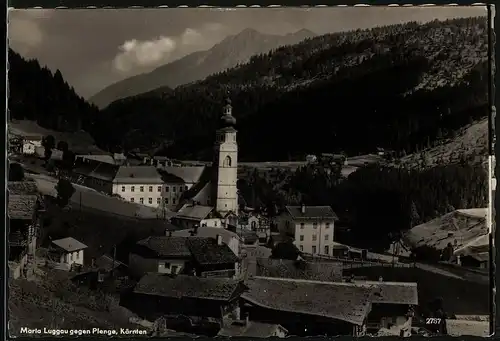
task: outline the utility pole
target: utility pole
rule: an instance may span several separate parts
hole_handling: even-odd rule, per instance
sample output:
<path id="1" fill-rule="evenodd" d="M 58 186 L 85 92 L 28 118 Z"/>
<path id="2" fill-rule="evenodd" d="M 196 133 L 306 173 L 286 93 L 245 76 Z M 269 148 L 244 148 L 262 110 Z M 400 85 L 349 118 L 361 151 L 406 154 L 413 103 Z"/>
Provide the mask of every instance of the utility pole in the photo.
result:
<path id="1" fill-rule="evenodd" d="M 111 276 L 113 276 L 115 267 L 116 251 L 116 243 L 113 247 L 113 254 L 112 263 Z"/>

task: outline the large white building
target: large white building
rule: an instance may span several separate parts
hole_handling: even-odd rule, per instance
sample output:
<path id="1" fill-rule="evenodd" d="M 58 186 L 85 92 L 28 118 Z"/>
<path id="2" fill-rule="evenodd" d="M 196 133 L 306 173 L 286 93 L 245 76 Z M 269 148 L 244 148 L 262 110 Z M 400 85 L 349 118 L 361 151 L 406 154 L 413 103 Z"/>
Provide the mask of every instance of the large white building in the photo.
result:
<path id="1" fill-rule="evenodd" d="M 331 255 L 335 245 L 334 238 L 335 223 L 338 219 L 336 215 L 330 206 L 303 206 L 286 206 L 286 210 L 279 218 L 278 227 L 281 233 L 293 238 L 295 244 L 299 250 L 305 253 L 321 255 Z"/>
<path id="2" fill-rule="evenodd" d="M 236 137 L 236 120 L 232 115 L 231 101 L 227 99 L 224 108 L 220 128 L 216 132 L 216 140 L 214 148 L 214 160 L 212 167 L 202 166 L 124 166 L 120 167 L 113 182 L 113 194 L 119 195 L 125 200 L 153 207 L 165 208 L 172 211 L 187 211 L 186 206 L 197 206 L 214 209 L 210 218 L 203 218 L 211 220 L 209 225 L 214 226 L 216 217 L 225 223 L 230 220 L 228 216 L 232 217 L 238 215 L 238 193 L 237 189 L 238 147 Z"/>

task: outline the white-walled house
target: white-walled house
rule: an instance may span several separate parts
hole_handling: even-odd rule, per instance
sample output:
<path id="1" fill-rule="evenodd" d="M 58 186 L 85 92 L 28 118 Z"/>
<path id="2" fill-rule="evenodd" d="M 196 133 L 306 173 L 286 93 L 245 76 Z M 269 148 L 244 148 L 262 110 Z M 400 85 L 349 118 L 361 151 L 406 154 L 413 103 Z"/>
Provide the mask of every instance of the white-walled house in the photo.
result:
<path id="1" fill-rule="evenodd" d="M 43 137 L 38 135 L 34 135 L 32 136 L 24 136 L 23 139 L 22 153 L 26 155 L 35 155 L 36 153 L 36 148 L 38 147 L 42 147 L 42 143 Z"/>
<path id="2" fill-rule="evenodd" d="M 330 206 L 287 206 L 285 212 L 280 215 L 278 226 L 281 234 L 294 238 L 294 243 L 300 251 L 311 254 L 328 255 L 332 255 L 332 251 L 335 245 L 334 238 L 335 223 L 338 219 L 335 213 Z"/>
<path id="3" fill-rule="evenodd" d="M 64 265 L 69 269 L 73 264 L 84 265 L 84 251 L 87 247 L 86 245 L 71 237 L 60 239 L 52 241 L 51 250 L 51 254 L 54 256 L 53 259 Z"/>

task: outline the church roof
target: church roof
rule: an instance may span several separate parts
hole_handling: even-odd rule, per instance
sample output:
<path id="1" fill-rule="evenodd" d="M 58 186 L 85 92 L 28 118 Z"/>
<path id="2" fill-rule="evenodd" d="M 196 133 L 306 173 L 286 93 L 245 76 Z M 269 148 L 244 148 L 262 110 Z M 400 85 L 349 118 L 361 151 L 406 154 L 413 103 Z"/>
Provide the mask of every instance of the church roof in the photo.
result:
<path id="1" fill-rule="evenodd" d="M 118 170 L 114 180 L 115 183 L 144 184 L 159 184 L 163 183 L 162 177 L 154 166 L 121 166 Z"/>
<path id="2" fill-rule="evenodd" d="M 161 169 L 181 179 L 186 183 L 198 183 L 206 167 L 204 166 L 180 166 L 182 167 L 174 166 L 168 166 L 166 167 L 162 167 Z"/>
<path id="3" fill-rule="evenodd" d="M 198 205 L 194 205 L 186 204 L 179 210 L 176 216 L 177 218 L 195 220 L 202 220 L 206 218 L 214 209 L 213 207 L 209 206 Z"/>

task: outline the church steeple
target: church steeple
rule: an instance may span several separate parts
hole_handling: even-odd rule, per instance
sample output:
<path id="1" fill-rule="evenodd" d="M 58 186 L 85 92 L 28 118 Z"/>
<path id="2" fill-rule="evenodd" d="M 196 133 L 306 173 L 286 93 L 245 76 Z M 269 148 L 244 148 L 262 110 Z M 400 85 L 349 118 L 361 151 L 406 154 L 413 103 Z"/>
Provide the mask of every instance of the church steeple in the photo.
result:
<path id="1" fill-rule="evenodd" d="M 235 128 L 236 120 L 232 115 L 232 108 L 231 101 L 228 96 L 223 107 L 223 113 L 220 119 L 220 127 L 216 133 L 216 137 L 214 155 L 214 163 L 216 168 L 214 186 L 214 194 L 216 201 L 215 205 L 216 211 L 224 215 L 230 212 L 236 213 L 238 212 L 237 177 L 238 147 L 236 138 L 237 132 Z"/>
<path id="2" fill-rule="evenodd" d="M 221 118 L 221 126 L 222 128 L 229 127 L 234 127 L 236 124 L 236 120 L 232 114 L 232 104 L 230 99 L 228 95 L 225 100 L 225 104 L 223 108 L 223 114 Z"/>

